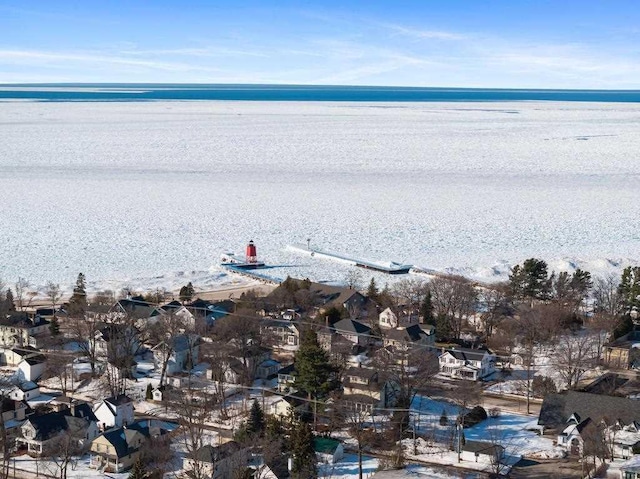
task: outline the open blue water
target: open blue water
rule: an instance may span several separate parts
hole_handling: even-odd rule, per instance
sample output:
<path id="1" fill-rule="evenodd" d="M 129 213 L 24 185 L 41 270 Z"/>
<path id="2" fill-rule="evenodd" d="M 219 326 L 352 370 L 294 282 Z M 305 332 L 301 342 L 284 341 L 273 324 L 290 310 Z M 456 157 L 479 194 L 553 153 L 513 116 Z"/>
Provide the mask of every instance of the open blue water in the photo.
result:
<path id="1" fill-rule="evenodd" d="M 281 101 L 344 101 L 367 102 L 439 102 L 462 101 L 571 101 L 596 102 L 640 102 L 640 90 L 557 90 L 438 88 L 404 87 L 332 86 L 204 84 L 21 84 L 0 86 L 0 99 L 17 99 L 41 101 L 120 101 L 190 100 Z"/>

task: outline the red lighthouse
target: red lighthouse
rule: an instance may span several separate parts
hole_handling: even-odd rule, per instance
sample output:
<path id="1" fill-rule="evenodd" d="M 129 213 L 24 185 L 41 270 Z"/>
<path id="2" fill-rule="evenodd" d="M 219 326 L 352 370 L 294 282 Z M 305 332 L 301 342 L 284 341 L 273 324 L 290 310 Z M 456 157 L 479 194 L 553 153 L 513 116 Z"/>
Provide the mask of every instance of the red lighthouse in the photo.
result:
<path id="1" fill-rule="evenodd" d="M 246 263 L 251 264 L 257 263 L 257 251 L 253 241 L 251 240 L 246 247 Z"/>

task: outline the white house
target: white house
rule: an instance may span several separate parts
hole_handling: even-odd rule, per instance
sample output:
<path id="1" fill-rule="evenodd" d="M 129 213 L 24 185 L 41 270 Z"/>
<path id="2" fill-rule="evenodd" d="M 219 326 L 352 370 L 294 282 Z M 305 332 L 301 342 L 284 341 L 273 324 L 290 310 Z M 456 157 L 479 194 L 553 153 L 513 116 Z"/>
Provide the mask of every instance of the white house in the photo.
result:
<path id="1" fill-rule="evenodd" d="M 77 439 L 82 448 L 86 448 L 99 434 L 95 417 L 88 404 L 73 404 L 70 408 L 61 411 L 53 412 L 43 415 L 33 415 L 28 417 L 26 421 L 21 427 L 22 436 L 16 439 L 17 444 L 27 448 L 29 453 L 36 456 L 55 452 L 61 436 L 67 432 Z"/>
<path id="2" fill-rule="evenodd" d="M 37 381 L 41 377 L 45 370 L 46 364 L 46 357 L 43 355 L 37 355 L 33 356 L 27 357 L 18 364 L 18 372 L 23 379 L 27 381 Z"/>
<path id="3" fill-rule="evenodd" d="M 14 312 L 0 319 L 0 343 L 6 347 L 20 347 L 29 346 L 37 348 L 42 339 L 46 336 L 50 322 L 38 315 L 31 315 L 25 312 Z"/>
<path id="4" fill-rule="evenodd" d="M 567 421 L 567 425 L 557 437 L 557 443 L 558 445 L 566 448 L 571 454 L 578 455 L 582 449 L 583 443 L 582 433 L 587 426 L 593 422 L 588 418 L 582 420 L 578 414 L 574 412 Z"/>
<path id="5" fill-rule="evenodd" d="M 379 325 L 383 328 L 391 328 L 406 327 L 418 323 L 419 319 L 419 316 L 413 312 L 400 309 L 395 310 L 389 307 L 388 307 L 379 314 Z"/>
<path id="6" fill-rule="evenodd" d="M 9 395 L 10 398 L 17 401 L 29 401 L 41 395 L 40 391 L 39 386 L 35 383 L 31 381 L 24 381 L 13 387 Z"/>
<path id="7" fill-rule="evenodd" d="M 196 451 L 191 455 L 187 455 L 183 461 L 183 468 L 188 473 L 196 468 L 196 463 L 199 465 L 198 469 L 208 477 L 214 479 L 233 479 L 233 473 L 247 467 L 248 463 L 248 453 L 247 449 L 242 447 L 235 441 L 231 441 L 217 446 L 206 445 Z"/>
<path id="8" fill-rule="evenodd" d="M 21 361 L 27 357 L 32 356 L 39 353 L 39 350 L 33 347 L 29 346 L 23 346 L 10 349 L 5 349 L 3 354 L 5 361 L 8 366 L 17 366 Z"/>
<path id="9" fill-rule="evenodd" d="M 441 373 L 454 378 L 461 379 L 478 380 L 487 377 L 495 372 L 496 355 L 487 349 L 478 349 L 456 348 L 454 349 L 444 350 L 439 357 L 439 368 Z"/>
<path id="10" fill-rule="evenodd" d="M 161 370 L 165 360 L 167 361 L 166 370 L 166 375 L 174 375 L 186 369 L 191 369 L 198 363 L 200 338 L 196 335 L 183 335 L 181 334 L 165 341 L 154 348 L 154 359 L 156 363 L 156 370 Z M 168 361 L 167 354 L 169 354 Z"/>
<path id="11" fill-rule="evenodd" d="M 130 424 L 134 421 L 134 412 L 133 401 L 125 395 L 117 396 L 104 399 L 95 406 L 93 411 L 102 430 L 114 427 L 121 427 Z"/>

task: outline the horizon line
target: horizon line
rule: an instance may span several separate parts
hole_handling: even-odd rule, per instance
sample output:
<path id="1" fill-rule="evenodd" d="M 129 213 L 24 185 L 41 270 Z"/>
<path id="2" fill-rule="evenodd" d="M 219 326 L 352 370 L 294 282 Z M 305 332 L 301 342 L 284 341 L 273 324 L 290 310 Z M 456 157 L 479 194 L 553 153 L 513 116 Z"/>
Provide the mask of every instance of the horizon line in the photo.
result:
<path id="1" fill-rule="evenodd" d="M 539 88 L 517 87 L 472 87 L 450 86 L 417 86 L 395 85 L 369 85 L 339 84 L 285 83 L 227 83 L 175 82 L 170 83 L 162 82 L 43 82 L 33 83 L 29 82 L 9 83 L 0 82 L 0 88 L 9 87 L 49 87 L 120 86 L 135 86 L 156 87 L 179 86 L 238 87 L 270 87 L 293 88 L 333 88 L 356 89 L 391 89 L 414 90 L 454 90 L 463 91 L 468 90 L 489 91 L 517 91 L 562 92 L 640 92 L 640 88 L 634 89 L 581 88 L 577 89 L 567 88 Z"/>

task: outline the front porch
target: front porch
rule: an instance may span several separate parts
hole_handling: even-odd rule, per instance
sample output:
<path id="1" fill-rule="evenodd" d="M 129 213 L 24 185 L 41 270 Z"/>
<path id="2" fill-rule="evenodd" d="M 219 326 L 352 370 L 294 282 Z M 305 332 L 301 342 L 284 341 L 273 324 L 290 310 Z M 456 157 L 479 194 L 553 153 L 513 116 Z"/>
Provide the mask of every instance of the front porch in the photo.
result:
<path id="1" fill-rule="evenodd" d="M 96 469 L 101 472 L 115 473 L 119 473 L 124 471 L 129 467 L 118 460 L 118 459 L 106 455 L 96 454 L 92 454 L 90 460 L 90 467 Z"/>

